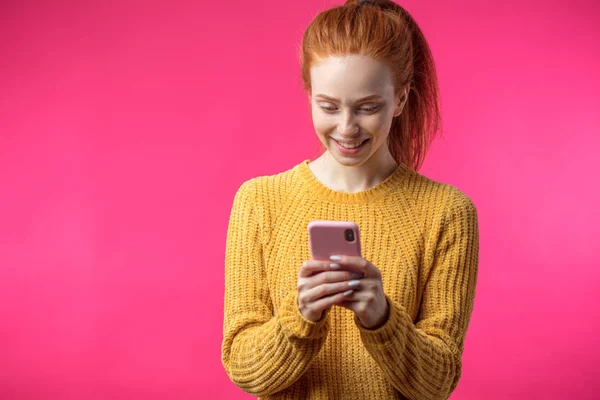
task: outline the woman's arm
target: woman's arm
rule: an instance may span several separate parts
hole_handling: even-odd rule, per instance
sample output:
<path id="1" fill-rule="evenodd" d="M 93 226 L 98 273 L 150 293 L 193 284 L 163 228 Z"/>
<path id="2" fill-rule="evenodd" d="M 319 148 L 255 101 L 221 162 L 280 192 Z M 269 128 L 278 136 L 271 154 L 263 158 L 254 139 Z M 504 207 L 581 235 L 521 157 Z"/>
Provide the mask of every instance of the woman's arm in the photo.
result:
<path id="1" fill-rule="evenodd" d="M 267 215 L 260 198 L 261 191 L 256 178 L 244 183 L 237 192 L 233 204 L 226 241 L 224 320 L 222 350 L 222 363 L 230 379 L 244 391 L 257 396 L 266 396 L 287 388 L 303 375 L 325 341 L 329 325 L 328 313 L 318 322 L 308 321 L 299 311 L 296 291 L 290 292 L 276 311 L 273 306 L 268 288 L 262 251 L 264 243 Z"/>
<path id="2" fill-rule="evenodd" d="M 372 330 L 364 328 L 356 317 L 355 322 L 359 328 L 362 340 L 366 348 L 382 369 L 389 382 L 406 397 L 413 400 L 427 400 L 447 399 L 456 387 L 461 375 L 461 359 L 464 340 L 473 307 L 478 266 L 479 236 L 476 209 L 469 198 L 456 190 L 452 190 L 450 200 L 438 230 L 436 244 L 430 255 L 433 265 L 423 295 L 418 320 L 415 325 L 402 305 L 388 298 L 389 318 L 382 327 Z"/>

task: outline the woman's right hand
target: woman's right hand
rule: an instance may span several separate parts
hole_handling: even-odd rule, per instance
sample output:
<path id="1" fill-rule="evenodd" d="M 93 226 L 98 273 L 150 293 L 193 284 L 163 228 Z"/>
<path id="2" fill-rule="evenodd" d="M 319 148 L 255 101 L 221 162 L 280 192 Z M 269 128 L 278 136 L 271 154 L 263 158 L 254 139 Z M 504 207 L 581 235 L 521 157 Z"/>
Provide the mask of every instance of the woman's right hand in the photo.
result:
<path id="1" fill-rule="evenodd" d="M 336 304 L 343 302 L 347 296 L 353 292 L 350 282 L 362 278 L 362 273 L 340 270 L 340 265 L 327 261 L 307 260 L 302 265 L 298 277 L 298 306 L 300 311 L 305 318 L 311 321 L 316 322 L 322 318 L 324 311 Z"/>

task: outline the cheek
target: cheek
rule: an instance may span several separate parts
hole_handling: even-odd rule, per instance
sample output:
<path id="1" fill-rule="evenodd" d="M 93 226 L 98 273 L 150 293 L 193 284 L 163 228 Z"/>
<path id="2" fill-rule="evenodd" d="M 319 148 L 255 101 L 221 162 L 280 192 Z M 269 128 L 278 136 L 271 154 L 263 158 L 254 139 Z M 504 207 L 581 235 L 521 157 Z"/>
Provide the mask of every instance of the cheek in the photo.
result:
<path id="1" fill-rule="evenodd" d="M 372 119 L 365 123 L 364 127 L 375 135 L 379 136 L 387 134 L 392 121 L 388 121 L 387 116 L 380 116 Z"/>
<path id="2" fill-rule="evenodd" d="M 334 129 L 336 125 L 334 120 L 323 115 L 319 113 L 313 113 L 312 119 L 313 121 L 313 125 L 317 133 L 322 135 L 327 133 L 333 129 Z"/>

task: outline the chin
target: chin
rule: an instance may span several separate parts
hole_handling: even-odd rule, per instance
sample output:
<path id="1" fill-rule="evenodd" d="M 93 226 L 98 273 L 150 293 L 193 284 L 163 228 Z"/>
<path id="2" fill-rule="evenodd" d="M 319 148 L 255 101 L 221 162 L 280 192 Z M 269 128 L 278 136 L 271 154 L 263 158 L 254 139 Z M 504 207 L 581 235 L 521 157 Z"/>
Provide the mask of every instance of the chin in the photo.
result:
<path id="1" fill-rule="evenodd" d="M 328 149 L 328 150 L 332 157 L 341 165 L 351 167 L 357 167 L 362 165 L 370 158 L 371 154 L 366 152 L 365 154 L 357 155 L 350 156 L 341 154 L 334 149 Z"/>
<path id="2" fill-rule="evenodd" d="M 357 167 L 363 164 L 364 160 L 353 159 L 349 159 L 346 157 L 341 157 L 333 155 L 333 158 L 341 165 L 348 167 Z"/>

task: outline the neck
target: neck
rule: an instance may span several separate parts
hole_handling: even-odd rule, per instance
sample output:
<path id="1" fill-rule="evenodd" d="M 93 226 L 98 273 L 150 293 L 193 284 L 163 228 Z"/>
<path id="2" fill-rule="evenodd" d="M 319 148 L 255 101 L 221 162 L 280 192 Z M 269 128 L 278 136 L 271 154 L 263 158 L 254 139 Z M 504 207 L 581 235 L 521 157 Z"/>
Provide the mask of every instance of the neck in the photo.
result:
<path id="1" fill-rule="evenodd" d="M 327 150 L 310 165 L 312 172 L 324 185 L 329 187 L 334 190 L 347 193 L 354 193 L 370 189 L 382 182 L 392 174 L 399 165 L 393 158 L 387 148 L 384 148 L 382 154 L 374 154 L 365 162 L 359 166 L 348 166 L 340 164 Z"/>

